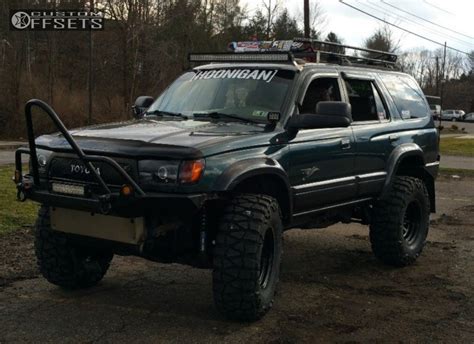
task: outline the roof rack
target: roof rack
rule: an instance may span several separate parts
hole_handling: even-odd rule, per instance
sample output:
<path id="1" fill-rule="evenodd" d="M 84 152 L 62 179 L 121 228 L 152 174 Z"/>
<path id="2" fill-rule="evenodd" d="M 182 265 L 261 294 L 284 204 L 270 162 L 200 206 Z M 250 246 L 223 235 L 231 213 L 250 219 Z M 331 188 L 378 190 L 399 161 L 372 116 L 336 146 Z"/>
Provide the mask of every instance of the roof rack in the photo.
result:
<path id="1" fill-rule="evenodd" d="M 363 64 L 373 66 L 379 66 L 391 68 L 395 67 L 398 56 L 394 53 L 383 51 L 353 46 L 331 42 L 322 41 L 310 38 L 294 38 L 292 41 L 302 43 L 310 43 L 313 51 L 301 53 L 297 51 L 292 53 L 297 57 L 301 57 L 303 58 L 311 54 L 315 57 L 315 62 L 329 62 L 335 63 L 339 59 L 341 63 L 358 64 Z M 345 53 L 346 48 L 352 50 L 356 53 L 353 55 L 349 55 Z M 359 52 L 366 53 L 365 56 L 359 56 Z"/>
<path id="2" fill-rule="evenodd" d="M 397 55 L 393 53 L 330 42 L 321 41 L 310 38 L 295 38 L 291 40 L 255 41 L 231 42 L 228 46 L 229 52 L 205 53 L 189 53 L 188 58 L 189 62 L 197 63 L 210 62 L 286 62 L 292 64 L 302 63 L 297 59 L 301 59 L 305 62 L 330 63 L 344 65 L 351 65 L 355 64 L 375 68 L 381 68 L 396 69 Z M 346 49 L 354 50 L 354 55 L 349 55 L 344 53 Z M 361 52 L 365 55 L 359 56 Z"/>

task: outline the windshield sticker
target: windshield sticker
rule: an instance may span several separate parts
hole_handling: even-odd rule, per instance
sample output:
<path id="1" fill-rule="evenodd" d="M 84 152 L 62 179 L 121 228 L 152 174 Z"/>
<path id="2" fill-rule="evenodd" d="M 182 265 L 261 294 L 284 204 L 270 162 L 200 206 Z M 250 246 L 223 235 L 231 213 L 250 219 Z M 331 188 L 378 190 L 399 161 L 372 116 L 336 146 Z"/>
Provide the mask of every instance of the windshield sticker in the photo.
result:
<path id="1" fill-rule="evenodd" d="M 254 110 L 252 114 L 252 116 L 259 117 L 267 117 L 267 111 L 255 110 Z"/>
<path id="2" fill-rule="evenodd" d="M 268 83 L 272 80 L 275 75 L 277 74 L 278 70 L 265 70 L 235 69 L 220 69 L 218 70 L 213 70 L 199 71 L 195 74 L 191 80 L 212 79 L 245 79 L 262 80 Z"/>
<path id="3" fill-rule="evenodd" d="M 280 120 L 280 112 L 270 111 L 271 112 L 259 110 L 254 110 L 251 115 L 255 117 L 266 118 L 268 122 L 272 123 L 277 122 Z"/>
<path id="4" fill-rule="evenodd" d="M 403 110 L 401 111 L 402 119 L 409 119 L 410 117 L 410 110 Z"/>

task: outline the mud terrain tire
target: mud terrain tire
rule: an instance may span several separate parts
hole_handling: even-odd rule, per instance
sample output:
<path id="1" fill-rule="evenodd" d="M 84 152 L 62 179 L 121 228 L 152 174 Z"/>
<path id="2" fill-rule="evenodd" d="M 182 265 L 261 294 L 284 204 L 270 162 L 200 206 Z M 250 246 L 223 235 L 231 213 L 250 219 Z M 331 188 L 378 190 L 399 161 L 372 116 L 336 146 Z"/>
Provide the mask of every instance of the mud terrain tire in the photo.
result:
<path id="1" fill-rule="evenodd" d="M 50 224 L 49 207 L 42 206 L 39 211 L 36 223 L 35 238 L 35 252 L 39 269 L 42 275 L 51 283 L 67 289 L 78 289 L 87 288 L 95 285 L 103 278 L 109 267 L 113 256 L 111 253 L 100 253 L 91 251 L 72 245 L 66 234 L 51 229 Z"/>
<path id="2" fill-rule="evenodd" d="M 386 196 L 375 205 L 370 228 L 370 239 L 373 251 L 376 257 L 387 264 L 399 267 L 406 266 L 414 263 L 423 250 L 428 232 L 429 226 L 430 203 L 428 193 L 425 185 L 422 180 L 412 177 L 398 176 L 394 181 L 391 189 Z"/>
<path id="3" fill-rule="evenodd" d="M 213 287 L 214 299 L 217 309 L 229 319 L 241 321 L 254 321 L 260 319 L 272 306 L 275 293 L 279 279 L 280 266 L 282 251 L 282 223 L 278 203 L 274 198 L 263 195 L 246 194 L 237 196 L 225 207 L 218 229 L 214 254 Z"/>

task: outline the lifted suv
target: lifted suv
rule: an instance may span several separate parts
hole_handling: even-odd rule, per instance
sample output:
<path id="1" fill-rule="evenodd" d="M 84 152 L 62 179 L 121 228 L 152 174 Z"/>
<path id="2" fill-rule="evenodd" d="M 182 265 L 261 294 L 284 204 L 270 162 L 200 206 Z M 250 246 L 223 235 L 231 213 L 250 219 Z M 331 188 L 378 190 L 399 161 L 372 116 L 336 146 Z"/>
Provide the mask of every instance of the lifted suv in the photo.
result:
<path id="1" fill-rule="evenodd" d="M 271 308 L 279 279 L 283 231 L 292 228 L 322 228 L 338 222 L 359 222 L 370 226 L 370 240 L 375 255 L 385 263 L 396 266 L 405 266 L 414 262 L 423 249 L 428 231 L 430 213 L 435 211 L 435 179 L 439 165 L 438 136 L 424 95 L 412 77 L 380 66 L 390 63 L 367 58 L 371 66 L 356 66 L 361 59 L 328 53 L 334 63 L 320 63 L 322 51 L 309 51 L 316 62 L 310 63 L 295 58 L 297 52 L 206 54 L 190 55 L 191 60 L 215 62 L 196 67 L 184 73 L 155 100 L 145 96 L 138 98 L 134 108 L 136 120 L 68 131 L 51 108 L 40 100 L 31 100 L 25 105 L 30 148 L 17 150 L 15 179 L 20 200 L 29 199 L 42 203 L 36 225 L 35 249 L 41 273 L 50 282 L 65 288 L 83 288 L 93 286 L 104 277 L 114 254 L 130 254 L 161 262 L 175 262 L 213 269 L 213 290 L 216 307 L 228 318 L 246 321 L 258 320 Z M 39 106 L 50 116 L 60 133 L 35 138 L 31 117 L 32 106 Z M 22 154 L 30 154 L 30 171 L 22 174 Z"/>

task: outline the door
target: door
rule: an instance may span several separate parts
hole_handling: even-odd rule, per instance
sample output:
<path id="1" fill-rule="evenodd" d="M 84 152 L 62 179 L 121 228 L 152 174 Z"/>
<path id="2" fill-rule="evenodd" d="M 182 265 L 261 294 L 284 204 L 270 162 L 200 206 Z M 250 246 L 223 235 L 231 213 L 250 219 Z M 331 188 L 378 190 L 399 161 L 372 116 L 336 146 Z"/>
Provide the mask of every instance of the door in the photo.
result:
<path id="1" fill-rule="evenodd" d="M 293 191 L 295 216 L 302 215 L 332 204 L 336 204 L 354 198 L 356 191 L 354 172 L 354 155 L 355 149 L 352 128 L 329 128 L 300 130 L 289 140 L 290 148 L 290 181 Z M 337 101 L 341 100 L 341 91 L 342 82 L 337 72 L 332 73 L 319 74 L 309 80 L 305 89 L 300 98 L 301 102 L 300 113 L 314 113 L 318 102 L 332 100 Z"/>
<path id="2" fill-rule="evenodd" d="M 399 136 L 395 133 L 391 133 L 393 130 L 390 120 L 387 104 L 380 91 L 380 87 L 375 79 L 371 78 L 366 75 L 346 75 L 344 76 L 345 95 L 352 108 L 352 127 L 356 145 L 355 168 L 354 172 L 358 183 L 358 197 L 360 198 L 377 194 L 382 190 L 387 173 L 385 169 L 386 165 L 386 160 L 393 148 L 392 143 L 398 140 Z"/>

